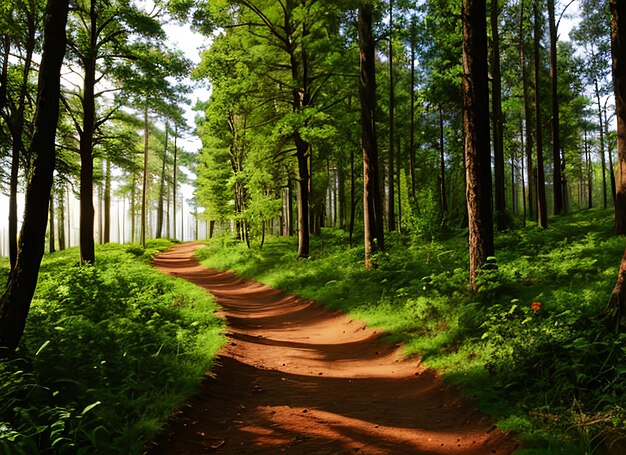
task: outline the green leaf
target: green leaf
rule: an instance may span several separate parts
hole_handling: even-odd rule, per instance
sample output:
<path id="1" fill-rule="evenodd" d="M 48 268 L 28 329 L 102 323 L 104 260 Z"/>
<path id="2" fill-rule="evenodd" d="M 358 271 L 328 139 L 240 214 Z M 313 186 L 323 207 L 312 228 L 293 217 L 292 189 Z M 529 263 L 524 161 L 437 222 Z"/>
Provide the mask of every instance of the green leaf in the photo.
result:
<path id="1" fill-rule="evenodd" d="M 85 407 L 83 411 L 81 412 L 81 416 L 83 416 L 88 412 L 97 406 L 101 404 L 101 401 L 97 401 Z"/>
<path id="2" fill-rule="evenodd" d="M 38 356 L 42 350 L 46 348 L 50 343 L 50 340 L 46 340 L 40 347 L 37 351 L 35 355 L 36 356 Z"/>

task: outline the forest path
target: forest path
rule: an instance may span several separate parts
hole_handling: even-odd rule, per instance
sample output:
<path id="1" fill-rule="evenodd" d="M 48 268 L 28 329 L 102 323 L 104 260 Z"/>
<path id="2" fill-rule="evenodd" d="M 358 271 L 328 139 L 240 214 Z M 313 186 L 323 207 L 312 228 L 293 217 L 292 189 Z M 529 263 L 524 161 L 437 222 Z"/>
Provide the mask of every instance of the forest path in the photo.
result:
<path id="1" fill-rule="evenodd" d="M 254 281 L 237 278 L 233 273 L 208 270 L 192 256 L 199 244 L 183 244 L 155 257 L 154 266 L 167 273 L 187 280 L 213 293 L 229 326 L 228 343 L 221 351 L 213 371 L 203 383 L 201 390 L 171 421 L 149 452 L 153 454 L 361 454 L 510 454 L 518 445 L 511 437 L 497 429 L 470 404 L 461 399 L 457 391 L 442 384 L 436 373 L 421 366 L 418 360 L 403 360 L 398 347 L 381 341 L 381 334 L 366 327 L 363 323 Z"/>

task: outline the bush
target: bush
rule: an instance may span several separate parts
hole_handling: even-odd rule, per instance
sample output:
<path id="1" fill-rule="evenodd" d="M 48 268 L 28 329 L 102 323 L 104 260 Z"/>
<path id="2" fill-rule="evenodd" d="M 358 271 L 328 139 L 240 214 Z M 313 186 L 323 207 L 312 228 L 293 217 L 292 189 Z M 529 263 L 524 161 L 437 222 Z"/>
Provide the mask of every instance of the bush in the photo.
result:
<path id="1" fill-rule="evenodd" d="M 22 343 L 13 360 L 0 363 L 0 445 L 6 453 L 139 453 L 146 442 L 154 436 L 172 411 L 194 392 L 202 376 L 211 366 L 212 359 L 223 342 L 223 325 L 213 314 L 216 307 L 209 294 L 186 282 L 169 277 L 145 264 L 145 258 L 170 244 L 163 241 L 144 250 L 111 244 L 98 248 L 96 265 L 77 266 L 76 250 L 46 256 Z"/>

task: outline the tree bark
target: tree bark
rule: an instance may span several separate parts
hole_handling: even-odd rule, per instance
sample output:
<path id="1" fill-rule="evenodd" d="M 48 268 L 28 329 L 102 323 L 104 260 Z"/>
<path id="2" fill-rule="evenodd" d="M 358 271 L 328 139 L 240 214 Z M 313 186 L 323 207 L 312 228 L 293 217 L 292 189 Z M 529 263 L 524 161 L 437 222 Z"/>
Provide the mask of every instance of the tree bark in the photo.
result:
<path id="1" fill-rule="evenodd" d="M 60 89 L 60 73 L 66 46 L 65 30 L 67 21 L 68 7 L 68 0 L 49 0 L 45 11 L 44 41 L 38 81 L 37 106 L 34 123 L 35 127 L 29 151 L 35 156 L 34 168 L 26 190 L 26 208 L 19 243 L 17 261 L 9 276 L 6 289 L 0 300 L 0 346 L 14 351 L 22 337 L 33 294 L 36 287 L 41 260 L 44 252 L 49 200 L 52 186 L 55 163 L 55 137 L 59 111 Z"/>
<path id="2" fill-rule="evenodd" d="M 103 243 L 110 243 L 111 219 L 111 163 L 109 159 L 106 159 L 105 168 L 104 196 L 104 216 Z"/>
<path id="3" fill-rule="evenodd" d="M 394 154 L 394 118 L 395 102 L 393 64 L 393 0 L 389 0 L 389 5 L 389 146 L 388 165 L 389 169 L 388 178 L 388 193 L 387 204 L 388 226 L 389 231 L 392 232 L 396 230 L 395 207 Z"/>
<path id="4" fill-rule="evenodd" d="M 593 208 L 593 164 L 591 160 L 591 156 L 589 148 L 588 135 L 587 131 L 585 128 L 584 135 L 585 153 L 585 157 L 587 169 L 587 174 L 588 196 L 588 209 Z"/>
<path id="5" fill-rule="evenodd" d="M 415 65 L 416 43 L 416 30 L 415 19 L 411 18 L 411 62 L 410 79 L 411 83 L 410 88 L 410 138 L 409 153 L 410 161 L 411 193 L 413 205 L 416 206 L 416 189 L 415 172 L 416 162 L 415 139 Z"/>
<path id="6" fill-rule="evenodd" d="M 501 84 L 500 45 L 498 25 L 500 13 L 500 9 L 499 0 L 491 0 L 491 8 L 492 54 L 492 108 L 493 130 L 494 166 L 494 178 L 496 221 L 498 229 L 505 229 L 507 225 L 506 218 L 506 203 L 505 182 L 504 159 L 503 130 L 503 124 Z"/>
<path id="7" fill-rule="evenodd" d="M 80 134 L 80 154 L 81 160 L 80 183 L 80 248 L 81 262 L 88 263 L 95 263 L 94 220 L 95 211 L 93 201 L 93 143 L 95 128 L 95 96 L 96 60 L 95 52 L 97 40 L 97 18 L 95 10 L 95 0 L 90 1 L 90 21 L 89 36 L 91 53 L 84 56 L 83 62 L 84 72 L 83 96 L 82 100 L 83 110 L 83 122 Z"/>
<path id="8" fill-rule="evenodd" d="M 611 194 L 614 205 L 616 201 L 616 191 L 617 193 L 616 185 L 615 172 L 613 162 L 612 147 L 609 132 L 609 123 L 607 110 L 605 103 L 604 114 L 604 121 L 605 133 L 607 149 L 608 162 L 609 176 L 611 187 Z"/>
<path id="9" fill-rule="evenodd" d="M 490 140 L 488 99 L 489 99 L 487 66 L 488 60 L 486 22 L 486 0 L 463 0 L 462 20 L 463 40 L 463 91 L 466 177 L 466 191 L 469 227 L 470 285 L 473 291 L 478 289 L 477 277 L 490 256 L 494 255 Z"/>
<path id="10" fill-rule="evenodd" d="M 563 190 L 563 184 L 561 154 L 560 131 L 559 106 L 558 99 L 558 78 L 557 55 L 557 29 L 555 19 L 555 4 L 554 0 L 548 0 L 550 43 L 550 66 L 552 113 L 551 125 L 552 135 L 553 185 L 554 212 L 556 215 L 565 213 L 565 208 Z"/>
<path id="11" fill-rule="evenodd" d="M 542 124 L 540 93 L 540 25 L 539 20 L 540 14 L 536 2 L 533 6 L 534 10 L 534 31 L 535 83 L 535 124 L 537 151 L 537 171 L 536 184 L 538 223 L 543 229 L 548 226 L 546 197 L 545 190 L 545 177 L 544 172 L 543 149 Z"/>
<path id="12" fill-rule="evenodd" d="M 309 173 L 308 158 L 310 151 L 310 145 L 299 136 L 298 132 L 295 139 L 296 143 L 296 152 L 298 169 L 297 190 L 298 226 L 298 257 L 305 258 L 309 256 L 309 239 L 310 235 L 309 224 Z"/>
<path id="13" fill-rule="evenodd" d="M 622 321 L 626 313 L 626 251 L 625 251 L 619 268 L 617 281 L 612 291 L 610 299 L 608 304 L 603 311 L 601 315 L 610 327 L 616 334 L 624 330 Z"/>
<path id="14" fill-rule="evenodd" d="M 17 110 L 10 115 L 5 117 L 5 121 L 10 130 L 12 149 L 11 169 L 9 186 L 10 190 L 9 195 L 9 252 L 11 268 L 15 266 L 17 256 L 18 244 L 17 234 L 18 228 L 18 214 L 17 199 L 20 157 L 25 151 L 23 138 L 25 126 L 25 110 L 29 92 L 29 79 L 31 70 L 37 30 L 37 26 L 35 18 L 36 12 L 32 9 L 27 17 L 28 33 L 24 45 L 25 51 L 19 97 L 17 101 Z M 6 47 L 6 53 L 3 65 L 2 76 L 2 92 L 0 96 L 0 103 L 7 104 L 7 86 L 8 66 L 10 54 L 11 39 L 7 38 L 5 43 Z"/>
<path id="15" fill-rule="evenodd" d="M 166 122 L 165 129 L 165 143 L 162 164 L 161 176 L 159 186 L 158 204 L 157 215 L 157 219 L 156 238 L 162 238 L 164 216 L 164 208 L 165 186 L 166 161 L 167 157 L 168 138 L 168 134 L 169 128 Z"/>
<path id="16" fill-rule="evenodd" d="M 58 227 L 59 249 L 62 251 L 66 249 L 65 234 L 65 192 L 63 187 L 57 192 L 58 206 Z"/>
<path id="17" fill-rule="evenodd" d="M 173 215 L 173 239 L 177 239 L 176 227 L 177 195 L 177 175 L 178 171 L 177 156 L 177 151 L 178 125 L 176 125 L 175 128 L 174 144 L 173 159 L 173 184 L 172 188 L 173 196 L 172 200 L 173 208 L 172 217 Z"/>
<path id="18" fill-rule="evenodd" d="M 353 237 L 355 221 L 356 213 L 356 198 L 355 194 L 356 190 L 355 177 L 355 156 L 354 149 L 351 149 L 350 162 L 350 173 L 351 177 L 350 182 L 350 210 L 349 233 L 349 244 L 352 249 L 353 243 Z"/>
<path id="19" fill-rule="evenodd" d="M 366 269 L 373 266 L 371 258 L 372 252 L 384 250 L 384 241 L 381 199 L 378 168 L 378 153 L 375 122 L 376 104 L 375 43 L 372 32 L 373 13 L 371 4 L 361 0 L 359 4 L 358 21 L 359 47 L 360 51 L 360 75 L 359 92 L 361 107 L 361 135 L 363 154 L 364 205 L 364 228 L 365 262 Z"/>
<path id="20" fill-rule="evenodd" d="M 597 79 L 594 80 L 595 86 L 595 91 L 598 109 L 598 113 L 600 140 L 600 152 L 602 171 L 602 178 L 603 200 L 603 208 L 607 208 L 607 194 L 606 171 L 606 159 L 604 146 L 605 142 L 604 137 L 604 131 L 602 115 L 602 106 L 600 98 L 600 93 Z"/>
<path id="21" fill-rule="evenodd" d="M 135 209 L 136 199 L 136 175 L 133 169 L 131 172 L 131 183 L 130 181 L 131 188 L 131 192 L 129 204 L 129 210 L 131 222 L 131 230 L 130 243 L 134 243 L 136 238 L 136 213 Z"/>
<path id="22" fill-rule="evenodd" d="M 520 1 L 520 10 L 519 31 L 520 41 L 519 46 L 521 74 L 522 79 L 524 106 L 525 142 L 526 172 L 527 178 L 527 188 L 525 204 L 527 209 L 526 212 L 526 218 L 535 219 L 535 177 L 533 171 L 532 144 L 533 144 L 531 129 L 532 119 L 528 81 L 524 36 L 524 0 Z"/>
<path id="23" fill-rule="evenodd" d="M 440 162 L 440 172 L 439 181 L 440 197 L 441 215 L 442 219 L 445 218 L 448 212 L 447 191 L 446 187 L 445 166 L 445 157 L 444 124 L 443 115 L 441 107 L 439 107 L 439 128 L 440 136 L 439 140 L 440 156 L 439 158 Z"/>
<path id="24" fill-rule="evenodd" d="M 48 215 L 49 221 L 49 252 L 54 254 L 55 250 L 55 233 L 54 210 L 54 199 L 52 191 L 49 200 L 49 217 Z"/>
<path id="25" fill-rule="evenodd" d="M 141 236 L 140 240 L 141 246 L 145 248 L 146 242 L 147 214 L 147 196 L 148 175 L 149 153 L 149 128 L 148 109 L 147 104 L 144 108 L 144 153 L 143 176 L 142 195 L 141 218 Z"/>
<path id="26" fill-rule="evenodd" d="M 615 232 L 619 235 L 626 235 L 626 61 L 624 55 L 626 51 L 626 2 L 618 0 L 611 0 L 610 4 L 612 16 L 611 29 L 612 69 L 616 104 L 617 130 L 618 176 L 615 209 Z"/>

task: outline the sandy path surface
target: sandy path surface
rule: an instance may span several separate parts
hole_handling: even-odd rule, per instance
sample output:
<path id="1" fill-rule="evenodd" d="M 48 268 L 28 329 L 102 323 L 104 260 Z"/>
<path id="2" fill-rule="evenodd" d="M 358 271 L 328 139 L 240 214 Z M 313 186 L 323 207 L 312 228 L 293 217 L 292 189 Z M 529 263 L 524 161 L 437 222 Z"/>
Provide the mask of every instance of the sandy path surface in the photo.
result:
<path id="1" fill-rule="evenodd" d="M 229 342 L 220 353 L 213 372 L 203 383 L 200 393 L 173 417 L 162 435 L 149 450 L 150 454 L 396 454 L 509 454 L 518 446 L 509 435 L 498 430 L 470 404 L 461 399 L 457 391 L 441 383 L 436 373 L 421 366 L 418 360 L 403 360 L 398 347 L 381 341 L 380 334 L 359 322 L 314 303 L 291 296 L 254 281 L 238 279 L 233 273 L 210 270 L 200 265 L 192 255 L 198 245 L 184 244 L 158 256 L 153 265 L 165 272 L 188 280 L 214 294 L 229 325 Z"/>

